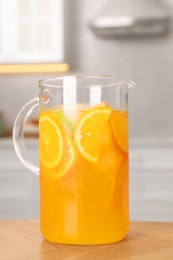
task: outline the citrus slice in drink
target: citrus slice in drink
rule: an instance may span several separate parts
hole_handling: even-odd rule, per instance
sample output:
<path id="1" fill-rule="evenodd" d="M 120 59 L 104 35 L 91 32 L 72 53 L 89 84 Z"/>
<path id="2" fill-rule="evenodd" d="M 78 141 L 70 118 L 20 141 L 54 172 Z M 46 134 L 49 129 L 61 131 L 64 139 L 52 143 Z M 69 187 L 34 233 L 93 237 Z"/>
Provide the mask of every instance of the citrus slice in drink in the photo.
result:
<path id="1" fill-rule="evenodd" d="M 52 114 L 44 112 L 41 112 L 40 115 L 39 126 L 40 132 L 39 136 L 40 142 L 40 159 L 44 165 L 48 167 L 49 168 L 53 168 L 57 166 L 62 160 L 64 152 L 64 144 L 63 129 L 61 125 L 56 118 Z"/>
<path id="2" fill-rule="evenodd" d="M 128 150 L 128 115 L 127 111 L 113 111 L 113 113 L 111 115 L 110 123 L 116 140 L 121 149 L 125 152 L 129 151 Z"/>
<path id="3" fill-rule="evenodd" d="M 57 177 L 59 178 L 63 176 L 68 173 L 68 172 L 71 168 L 74 163 L 74 162 L 77 158 L 77 148 L 76 148 L 74 143 L 71 137 L 71 136 L 68 135 L 68 133 L 66 133 L 66 137 L 64 149 L 64 153 L 63 158 L 58 166 L 57 173 L 58 171 Z"/>
<path id="4" fill-rule="evenodd" d="M 99 160 L 98 159 L 100 151 L 100 147 L 102 136 L 104 132 L 105 128 L 108 123 L 112 109 L 109 107 L 98 107 L 87 111 L 82 116 L 79 120 L 74 131 L 74 139 L 79 151 L 84 158 L 89 161 L 95 163 Z"/>
<path id="5" fill-rule="evenodd" d="M 72 123 L 67 116 L 66 117 L 65 111 L 61 110 L 58 111 L 57 109 L 56 113 L 54 113 L 59 121 L 62 123 L 65 128 L 66 126 L 66 129 L 70 132 L 68 133 L 72 133 L 73 129 L 73 127 Z"/>
<path id="6" fill-rule="evenodd" d="M 90 107 L 86 104 L 74 104 L 76 105 L 68 106 L 69 107 L 65 106 L 64 109 L 64 115 L 70 123 L 71 133 L 73 133 L 73 131 L 79 119 L 86 110 L 88 110 L 88 107 Z"/>

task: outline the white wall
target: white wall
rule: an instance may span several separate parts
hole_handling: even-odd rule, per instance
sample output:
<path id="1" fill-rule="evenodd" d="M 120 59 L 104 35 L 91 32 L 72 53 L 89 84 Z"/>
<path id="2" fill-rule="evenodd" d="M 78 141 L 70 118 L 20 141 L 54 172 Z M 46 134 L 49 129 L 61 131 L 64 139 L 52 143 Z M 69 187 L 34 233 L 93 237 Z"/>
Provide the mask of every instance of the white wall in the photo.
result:
<path id="1" fill-rule="evenodd" d="M 164 135 L 173 135 L 173 122 L 172 118 L 173 102 L 173 25 L 169 35 L 161 37 L 130 39 L 103 38 L 95 36 L 89 27 L 90 22 L 98 12 L 109 0 L 74 0 L 72 1 L 68 0 L 69 8 L 67 8 L 68 22 L 67 47 L 67 53 L 72 69 L 78 73 L 111 74 L 131 79 L 137 82 L 139 88 L 131 91 L 129 100 L 130 116 L 130 134 L 136 136 L 153 135 L 157 136 Z M 3 110 L 7 126 L 12 126 L 16 114 L 20 107 L 28 100 L 37 93 L 37 81 L 47 75 L 14 75 L 9 76 L 0 76 L 0 110 Z M 169 9 L 173 16 L 173 1 L 167 0 L 170 6 Z"/>

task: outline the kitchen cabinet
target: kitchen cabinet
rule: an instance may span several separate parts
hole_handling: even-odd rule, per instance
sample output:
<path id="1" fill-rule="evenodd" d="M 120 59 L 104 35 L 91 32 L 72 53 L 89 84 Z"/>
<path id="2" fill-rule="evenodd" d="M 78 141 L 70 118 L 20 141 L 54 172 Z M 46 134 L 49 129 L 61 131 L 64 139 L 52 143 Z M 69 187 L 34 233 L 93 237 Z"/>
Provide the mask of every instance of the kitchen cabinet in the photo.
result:
<path id="1" fill-rule="evenodd" d="M 132 139 L 130 143 L 130 216 L 131 220 L 140 221 L 173 221 L 173 191 L 172 187 L 173 179 L 173 142 L 169 140 L 156 140 Z M 15 153 L 11 139 L 7 138 L 5 139 L 1 138 L 0 141 L 0 218 L 21 218 L 34 218 L 39 217 L 39 177 L 30 172 L 20 162 Z M 38 164 L 38 144 L 37 139 L 28 139 L 26 141 L 27 148 L 28 148 L 33 160 Z"/>
<path id="2" fill-rule="evenodd" d="M 173 221 L 173 155 L 173 140 L 169 139 L 153 139 L 133 139 L 130 143 L 130 205 L 131 219 L 137 221 L 137 220 L 148 221 Z"/>
<path id="3" fill-rule="evenodd" d="M 7 138 L 3 139 L 3 137 L 0 141 L 0 218 L 4 219 L 15 218 L 33 218 L 38 217 L 39 213 L 39 177 L 33 174 L 23 166 L 17 157 L 14 150 L 13 144 L 11 139 Z M 26 143 L 32 156 L 35 158 L 37 157 L 36 153 L 37 153 L 37 140 L 27 140 Z"/>

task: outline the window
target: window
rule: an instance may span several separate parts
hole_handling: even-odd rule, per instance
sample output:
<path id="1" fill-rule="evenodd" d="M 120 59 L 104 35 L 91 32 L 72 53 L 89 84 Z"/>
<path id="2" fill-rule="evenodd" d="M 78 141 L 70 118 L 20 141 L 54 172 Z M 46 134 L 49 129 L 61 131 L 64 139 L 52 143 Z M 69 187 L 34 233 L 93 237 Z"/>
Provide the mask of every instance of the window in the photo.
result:
<path id="1" fill-rule="evenodd" d="M 29 64 L 36 63 L 34 64 L 43 63 L 62 63 L 64 59 L 64 36 L 63 23 L 64 19 L 63 4 L 63 0 L 0 0 L 0 63 L 4 65 L 7 64 Z"/>

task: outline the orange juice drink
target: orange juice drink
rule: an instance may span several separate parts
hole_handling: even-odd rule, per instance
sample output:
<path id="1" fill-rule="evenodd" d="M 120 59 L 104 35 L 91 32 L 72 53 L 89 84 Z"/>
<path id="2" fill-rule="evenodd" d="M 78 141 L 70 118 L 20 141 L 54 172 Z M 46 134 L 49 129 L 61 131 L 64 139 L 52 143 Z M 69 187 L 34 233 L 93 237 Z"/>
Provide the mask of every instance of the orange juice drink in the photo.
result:
<path id="1" fill-rule="evenodd" d="M 78 105 L 73 109 L 57 108 L 40 112 L 39 126 L 40 130 L 40 186 L 41 192 L 40 205 L 40 220 L 42 233 L 47 240 L 58 243 L 71 244 L 103 244 L 116 242 L 122 240 L 127 235 L 129 224 L 128 193 L 128 116 L 127 111 L 116 111 L 106 104 L 101 104 L 93 107 Z"/>

